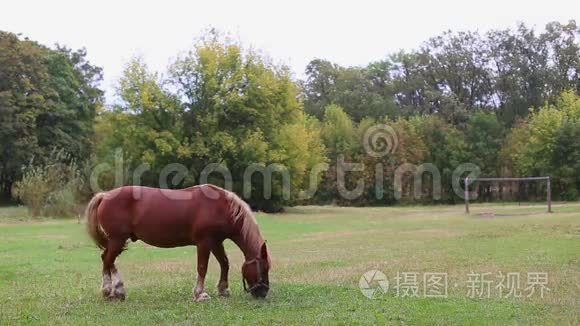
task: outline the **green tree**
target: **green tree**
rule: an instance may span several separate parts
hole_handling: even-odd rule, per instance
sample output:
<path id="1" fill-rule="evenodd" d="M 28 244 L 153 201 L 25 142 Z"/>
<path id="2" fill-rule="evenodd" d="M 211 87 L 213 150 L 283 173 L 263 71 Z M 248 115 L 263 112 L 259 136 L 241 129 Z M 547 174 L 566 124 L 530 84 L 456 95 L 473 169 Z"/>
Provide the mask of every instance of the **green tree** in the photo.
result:
<path id="1" fill-rule="evenodd" d="M 480 167 L 483 176 L 495 176 L 500 175 L 500 163 L 498 158 L 504 137 L 504 129 L 494 113 L 482 112 L 478 112 L 471 117 L 468 123 L 465 138 L 467 144 L 468 158 L 470 162 Z"/>
<path id="2" fill-rule="evenodd" d="M 554 177 L 555 195 L 561 193 L 566 197 L 571 198 L 575 197 L 574 187 L 577 185 L 575 176 L 577 164 L 575 163 L 578 138 L 574 136 L 576 132 L 577 124 L 580 119 L 580 96 L 576 95 L 574 91 L 566 91 L 561 94 L 553 105 L 548 104 L 532 112 L 525 122 L 520 123 L 513 128 L 504 145 L 504 157 L 508 157 L 515 170 L 518 174 L 527 176 L 542 175 L 549 175 Z"/>
<path id="3" fill-rule="evenodd" d="M 332 104 L 326 107 L 322 128 L 322 139 L 328 151 L 329 156 L 333 161 L 340 155 L 352 156 L 355 151 L 360 147 L 355 127 L 353 122 L 340 106 Z"/>
<path id="4" fill-rule="evenodd" d="M 261 176 L 257 173 L 253 179 L 251 196 L 247 199 L 254 208 L 270 211 L 280 210 L 283 204 L 293 203 L 300 191 L 308 186 L 308 174 L 312 166 L 326 160 L 317 125 L 306 116 L 298 99 L 298 88 L 291 79 L 287 68 L 273 64 L 266 58 L 252 51 L 245 51 L 241 46 L 214 32 L 210 32 L 197 43 L 190 52 L 176 60 L 170 68 L 166 78 L 162 78 L 151 72 L 139 59 L 129 63 L 120 81 L 119 94 L 122 101 L 121 105 L 113 111 L 103 113 L 100 127 L 102 156 L 112 152 L 118 147 L 125 149 L 130 160 L 129 169 L 143 162 L 151 164 L 151 172 L 142 181 L 147 184 L 157 186 L 161 170 L 167 163 L 180 163 L 191 169 L 190 178 L 173 186 L 180 187 L 196 184 L 203 168 L 212 163 L 227 167 L 234 179 L 234 190 L 242 195 L 244 173 L 249 166 L 255 163 L 264 167 L 277 164 L 285 167 L 291 177 L 291 193 L 295 196 L 286 201 L 284 197 L 282 179 L 274 173 L 271 198 L 265 198 Z M 220 179 L 211 179 L 216 183 L 220 183 Z"/>
<path id="5" fill-rule="evenodd" d="M 458 198 L 455 194 L 452 185 L 453 171 L 463 163 L 468 161 L 469 154 L 467 151 L 467 145 L 465 141 L 465 135 L 455 127 L 439 117 L 432 116 L 423 118 L 415 118 L 414 122 L 419 130 L 427 148 L 428 153 L 425 161 L 434 164 L 440 172 L 442 185 L 442 200 L 449 203 L 455 203 Z"/>
<path id="6" fill-rule="evenodd" d="M 557 184 L 559 187 L 558 191 L 563 199 L 570 200 L 578 200 L 580 189 L 580 120 L 571 121 L 567 120 L 562 126 L 557 135 L 554 151 L 551 163 L 554 169 L 552 176 L 559 182 Z"/>
<path id="7" fill-rule="evenodd" d="M 91 65 L 86 59 L 86 51 L 80 50 L 75 52 L 61 47 L 50 49 L 27 39 L 21 39 L 15 34 L 0 31 L 0 175 L 1 197 L 10 198 L 12 186 L 21 176 L 22 168 L 33 158 L 40 163 L 55 148 L 63 149 L 71 154 L 71 159 L 85 159 L 91 152 L 91 139 L 95 112 L 101 102 L 102 92 L 97 88 L 102 76 L 100 68 Z"/>
<path id="8" fill-rule="evenodd" d="M 324 117 L 326 107 L 331 104 L 339 105 L 356 123 L 365 118 L 371 118 L 376 119 L 388 116 L 393 118 L 399 114 L 393 99 L 393 94 L 391 86 L 388 62 L 374 62 L 363 68 L 359 67 L 344 68 L 324 60 L 316 59 L 309 63 L 306 69 L 307 79 L 302 87 L 305 97 L 305 108 L 306 112 L 321 119 Z"/>

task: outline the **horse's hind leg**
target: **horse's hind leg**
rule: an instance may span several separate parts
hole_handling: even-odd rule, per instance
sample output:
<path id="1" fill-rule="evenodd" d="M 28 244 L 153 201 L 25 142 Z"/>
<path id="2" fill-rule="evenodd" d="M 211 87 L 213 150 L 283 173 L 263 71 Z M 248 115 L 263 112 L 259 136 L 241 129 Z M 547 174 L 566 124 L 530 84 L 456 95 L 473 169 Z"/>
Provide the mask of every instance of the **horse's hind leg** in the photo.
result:
<path id="1" fill-rule="evenodd" d="M 114 263 L 116 258 L 122 251 L 125 244 L 126 240 L 116 240 L 110 239 L 107 246 L 102 256 L 103 264 L 103 285 L 102 292 L 104 297 L 108 299 L 117 299 L 124 300 L 126 295 L 123 282 L 117 269 Z"/>
<path id="2" fill-rule="evenodd" d="M 104 268 L 105 257 L 107 256 L 107 249 L 105 248 L 106 249 L 102 252 L 101 257 L 103 262 L 102 281 L 102 285 L 101 290 L 103 297 L 107 298 L 110 296 L 112 289 L 112 284 L 111 279 L 110 270 Z"/>
<path id="3" fill-rule="evenodd" d="M 229 263 L 223 244 L 221 243 L 215 247 L 212 251 L 218 262 L 220 266 L 221 270 L 220 275 L 220 279 L 217 286 L 218 292 L 220 296 L 229 297 L 230 293 L 228 281 Z"/>

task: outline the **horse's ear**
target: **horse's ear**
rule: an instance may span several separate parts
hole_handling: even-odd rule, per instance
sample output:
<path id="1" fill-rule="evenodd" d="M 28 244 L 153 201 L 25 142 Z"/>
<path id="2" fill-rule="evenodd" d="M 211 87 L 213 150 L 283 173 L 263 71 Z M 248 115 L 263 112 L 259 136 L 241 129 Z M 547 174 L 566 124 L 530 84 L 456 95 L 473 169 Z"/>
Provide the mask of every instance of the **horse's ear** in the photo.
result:
<path id="1" fill-rule="evenodd" d="M 267 248 L 266 241 L 262 244 L 261 251 L 261 258 L 266 259 L 268 258 L 268 253 Z"/>

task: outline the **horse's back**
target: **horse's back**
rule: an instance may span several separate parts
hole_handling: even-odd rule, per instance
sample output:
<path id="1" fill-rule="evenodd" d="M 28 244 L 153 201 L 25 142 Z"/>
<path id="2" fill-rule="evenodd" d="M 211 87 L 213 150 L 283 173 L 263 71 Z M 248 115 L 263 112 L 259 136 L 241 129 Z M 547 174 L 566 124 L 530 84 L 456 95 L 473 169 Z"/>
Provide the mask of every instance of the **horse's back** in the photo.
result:
<path id="1" fill-rule="evenodd" d="M 227 206 L 222 195 L 213 199 L 204 194 L 202 186 L 193 187 L 179 190 L 162 189 L 136 186 L 126 186 L 110 191 L 107 195 L 99 208 L 99 213 L 102 217 L 101 223 L 107 232 L 120 237 L 139 239 L 149 244 L 160 247 L 172 247 L 196 244 L 199 239 L 209 232 L 219 232 L 227 227 L 225 218 Z M 218 191 L 222 188 L 211 188 Z"/>

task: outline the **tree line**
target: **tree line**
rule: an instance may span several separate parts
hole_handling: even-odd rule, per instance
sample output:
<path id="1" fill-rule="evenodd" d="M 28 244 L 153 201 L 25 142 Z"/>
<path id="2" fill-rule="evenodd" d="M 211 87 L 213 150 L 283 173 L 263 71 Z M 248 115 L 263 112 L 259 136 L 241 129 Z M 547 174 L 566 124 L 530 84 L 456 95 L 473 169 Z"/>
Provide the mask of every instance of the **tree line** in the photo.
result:
<path id="1" fill-rule="evenodd" d="M 168 164 L 178 163 L 188 168 L 185 174 L 169 183 L 174 188 L 195 185 L 208 164 L 226 168 L 232 174 L 234 191 L 242 194 L 244 174 L 252 163 L 282 166 L 290 175 L 291 198 L 284 197 L 283 179 L 274 173 L 271 196 L 265 200 L 262 176 L 258 172 L 252 180 L 251 192 L 245 199 L 258 210 L 278 211 L 283 205 L 309 203 L 336 203 L 344 205 L 381 205 L 409 201 L 453 203 L 459 199 L 452 189 L 455 168 L 464 163 L 474 163 L 484 176 L 514 176 L 551 175 L 554 181 L 554 197 L 577 200 L 580 183 L 580 30 L 574 20 L 563 24 L 554 21 L 539 32 L 521 23 L 516 29 L 496 30 L 483 34 L 476 32 L 446 32 L 423 43 L 417 50 L 398 52 L 363 67 L 346 67 L 321 59 L 313 59 L 307 67 L 305 80 L 296 80 L 285 66 L 214 31 L 207 32 L 187 53 L 180 56 L 162 73 L 153 71 L 138 57 L 127 63 L 118 84 L 116 105 L 103 105 L 102 70 L 86 61 L 86 51 L 57 46 L 49 48 L 9 32 L 0 32 L 0 182 L 2 196 L 43 207 L 65 199 L 76 203 L 91 194 L 89 176 L 98 163 L 118 164 L 117 149 L 123 149 L 122 170 L 132 171 L 147 163 L 138 183 L 156 187 Z M 402 197 L 396 195 L 394 171 L 403 164 L 418 165 L 432 163 L 441 174 L 442 199 L 413 196 L 413 174 L 403 175 Z M 370 127 L 387 124 L 394 131 L 397 144 L 396 150 L 376 158 L 363 146 Z M 120 181 L 113 171 L 100 173 L 97 183 L 104 188 L 136 182 L 126 173 Z M 338 178 L 341 161 L 363 163 L 364 169 L 347 173 L 342 181 Z M 340 195 L 339 186 L 354 189 L 365 180 L 362 194 L 353 200 Z M 420 194 L 432 193 L 431 175 L 424 174 Z M 209 182 L 224 185 L 223 177 L 218 172 L 209 176 Z M 313 196 L 302 196 L 314 183 L 320 184 Z M 491 193 L 490 185 L 477 188 L 483 198 Z M 379 169 L 384 179 L 377 195 L 376 178 Z M 323 164 L 326 168 L 315 174 L 311 173 Z"/>
<path id="2" fill-rule="evenodd" d="M 96 114 L 103 101 L 103 91 L 98 87 L 102 77 L 102 69 L 88 63 L 85 49 L 75 51 L 60 45 L 50 48 L 14 34 L 0 31 L 0 195 L 5 200 L 10 199 L 15 183 L 22 179 L 24 166 L 33 166 L 45 164 L 47 157 L 67 157 L 65 164 L 69 164 L 73 160 L 86 160 L 93 151 L 93 133 Z M 54 155 L 55 149 L 63 149 L 70 154 L 64 155 Z"/>

